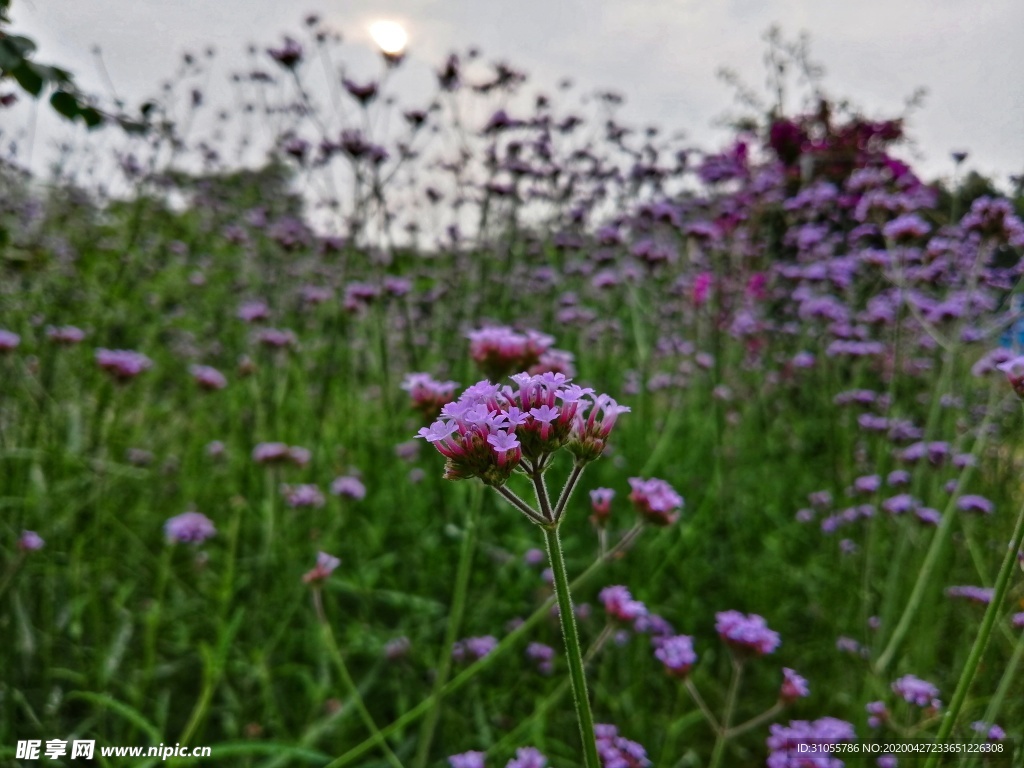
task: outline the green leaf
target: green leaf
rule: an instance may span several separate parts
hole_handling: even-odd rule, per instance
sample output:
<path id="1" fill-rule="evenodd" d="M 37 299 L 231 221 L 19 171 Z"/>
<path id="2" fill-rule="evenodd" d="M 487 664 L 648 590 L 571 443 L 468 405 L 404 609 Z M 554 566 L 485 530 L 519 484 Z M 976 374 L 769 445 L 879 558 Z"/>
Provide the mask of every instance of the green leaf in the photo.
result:
<path id="1" fill-rule="evenodd" d="M 34 97 L 38 97 L 43 89 L 44 79 L 38 72 L 36 67 L 32 63 L 24 60 L 20 65 L 13 69 L 10 73 L 24 90 Z"/>
<path id="2" fill-rule="evenodd" d="M 0 40 L 0 46 L 9 50 L 23 59 L 32 55 L 36 50 L 36 45 L 32 40 L 23 36 L 15 35 L 9 35 Z"/>
<path id="3" fill-rule="evenodd" d="M 102 113 L 92 107 L 80 107 L 79 111 L 79 115 L 90 130 L 103 124 L 104 120 Z"/>
<path id="4" fill-rule="evenodd" d="M 63 116 L 69 119 L 73 119 L 80 114 L 80 107 L 76 98 L 66 91 L 58 90 L 51 95 L 50 102 L 54 109 Z"/>

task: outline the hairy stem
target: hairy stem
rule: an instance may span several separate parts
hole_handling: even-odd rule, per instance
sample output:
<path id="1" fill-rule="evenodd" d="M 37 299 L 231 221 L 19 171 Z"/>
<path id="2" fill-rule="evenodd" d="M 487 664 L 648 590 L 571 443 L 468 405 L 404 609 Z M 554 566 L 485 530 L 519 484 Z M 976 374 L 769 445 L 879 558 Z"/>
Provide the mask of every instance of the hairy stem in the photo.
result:
<path id="1" fill-rule="evenodd" d="M 588 695 L 583 657 L 573 610 L 569 581 L 557 527 L 553 526 L 544 529 L 549 558 L 552 569 L 561 625 L 565 644 L 568 664 L 584 753 L 583 765 L 587 768 L 600 768 L 594 733 L 594 723 Z"/>

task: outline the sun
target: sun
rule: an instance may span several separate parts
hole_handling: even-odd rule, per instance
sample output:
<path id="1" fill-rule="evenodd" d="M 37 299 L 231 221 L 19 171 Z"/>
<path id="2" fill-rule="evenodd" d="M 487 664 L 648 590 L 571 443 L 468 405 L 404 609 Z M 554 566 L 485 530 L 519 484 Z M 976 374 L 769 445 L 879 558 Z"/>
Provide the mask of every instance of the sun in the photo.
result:
<path id="1" fill-rule="evenodd" d="M 384 20 L 378 20 L 369 25 L 370 34 L 374 41 L 384 54 L 394 56 L 401 55 L 405 50 L 408 40 L 408 34 L 399 22 Z"/>

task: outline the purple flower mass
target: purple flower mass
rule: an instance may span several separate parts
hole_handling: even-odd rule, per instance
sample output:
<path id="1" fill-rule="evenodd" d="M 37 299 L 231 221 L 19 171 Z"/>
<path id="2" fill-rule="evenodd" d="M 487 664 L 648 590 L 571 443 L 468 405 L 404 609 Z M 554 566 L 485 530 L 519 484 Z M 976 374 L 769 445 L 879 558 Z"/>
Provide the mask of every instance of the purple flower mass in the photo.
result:
<path id="1" fill-rule="evenodd" d="M 856 740 L 856 734 L 851 723 L 831 717 L 824 717 L 814 721 L 791 721 L 788 727 L 777 724 L 771 725 L 767 745 L 770 751 L 767 763 L 768 768 L 842 768 L 845 763 L 838 758 L 824 753 L 811 755 L 800 752 L 800 745 L 827 745 Z"/>
<path id="2" fill-rule="evenodd" d="M 686 676 L 697 660 L 697 656 L 693 648 L 693 640 L 691 636 L 679 635 L 661 639 L 654 652 L 655 657 L 664 665 L 666 672 L 673 676 L 682 678 Z"/>
<path id="3" fill-rule="evenodd" d="M 577 387 L 562 373 L 522 374 L 511 376 L 516 388 L 481 381 L 464 391 L 457 401 L 448 403 L 441 409 L 441 417 L 430 426 L 419 430 L 418 436 L 430 443 L 446 458 L 445 479 L 478 477 L 488 485 L 502 486 L 523 459 L 535 462 L 564 446 L 581 462 L 591 461 L 601 455 L 618 415 L 630 409 L 618 405 L 607 395 L 594 395 L 593 389 Z"/>
<path id="4" fill-rule="evenodd" d="M 547 758 L 538 750 L 532 747 L 525 747 L 517 749 L 515 758 L 511 760 L 507 763 L 506 768 L 546 768 L 548 764 Z"/>
<path id="5" fill-rule="evenodd" d="M 939 694 L 938 688 L 931 684 L 912 675 L 907 674 L 892 683 L 892 690 L 899 696 L 909 703 L 922 707 L 938 708 L 942 706 L 938 698 Z"/>
<path id="6" fill-rule="evenodd" d="M 216 530 L 211 520 L 199 512 L 189 511 L 167 520 L 164 527 L 165 535 L 168 541 L 174 543 L 191 543 L 198 544 L 216 535 Z"/>
<path id="7" fill-rule="evenodd" d="M 648 521 L 656 525 L 665 526 L 675 523 L 684 504 L 684 500 L 666 481 L 656 478 L 646 479 L 635 477 L 628 479 L 632 490 L 629 497 L 639 514 Z"/>
<path id="8" fill-rule="evenodd" d="M 131 350 L 110 350 L 101 348 L 96 351 L 96 360 L 98 365 L 120 381 L 126 381 L 135 377 L 152 367 L 152 361 L 145 355 Z"/>
<path id="9" fill-rule="evenodd" d="M 647 614 L 647 607 L 641 602 L 633 599 L 628 589 L 624 586 L 618 585 L 607 587 L 601 590 L 599 596 L 610 619 L 630 623 L 636 619 Z"/>
<path id="10" fill-rule="evenodd" d="M 450 768 L 485 768 L 485 753 L 477 751 L 470 751 L 464 753 L 453 755 L 448 758 Z"/>
<path id="11" fill-rule="evenodd" d="M 36 551 L 42 549 L 46 542 L 34 531 L 24 530 L 18 541 L 18 547 L 22 552 Z"/>
<path id="12" fill-rule="evenodd" d="M 764 618 L 755 614 L 746 615 L 734 610 L 716 613 L 716 630 L 724 641 L 736 650 L 762 655 L 771 653 L 782 643 L 779 634 L 768 627 Z"/>

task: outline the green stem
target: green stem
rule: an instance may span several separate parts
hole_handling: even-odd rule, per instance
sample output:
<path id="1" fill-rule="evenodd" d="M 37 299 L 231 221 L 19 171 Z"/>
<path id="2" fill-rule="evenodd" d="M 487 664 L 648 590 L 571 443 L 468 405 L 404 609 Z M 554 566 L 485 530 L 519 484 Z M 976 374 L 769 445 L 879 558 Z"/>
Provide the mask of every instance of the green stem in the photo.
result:
<path id="1" fill-rule="evenodd" d="M 717 734 L 713 752 L 708 768 L 716 768 L 720 765 L 726 744 L 730 736 L 730 726 L 737 698 L 742 672 L 742 663 L 732 656 L 732 675 L 721 724 Z"/>
<path id="2" fill-rule="evenodd" d="M 557 500 L 554 511 L 554 517 L 556 521 L 560 520 L 564 512 L 568 501 L 574 491 L 577 484 L 585 468 L 585 464 L 575 462 L 573 468 Z"/>
<path id="3" fill-rule="evenodd" d="M 451 671 L 452 659 L 451 651 L 457 639 L 465 609 L 472 562 L 475 548 L 476 524 L 482 499 L 482 487 L 478 485 L 473 488 L 474 497 L 468 508 L 466 513 L 450 613 L 431 697 L 435 701 L 421 727 L 414 764 L 419 768 L 426 766 L 432 741 L 440 718 L 442 699 L 440 694 L 447 682 Z"/>
<path id="4" fill-rule="evenodd" d="M 476 676 L 498 660 L 523 637 L 541 622 L 547 620 L 556 598 L 551 597 L 546 600 L 519 626 L 503 638 L 491 653 L 476 661 L 456 675 L 439 692 L 433 693 L 414 707 L 380 730 L 382 737 L 387 737 L 405 728 L 425 715 L 445 698 L 461 688 Z M 579 576 L 571 582 L 570 588 L 578 588 L 604 565 L 626 550 L 643 530 L 643 526 L 637 525 L 632 529 L 604 556 L 597 559 Z M 348 750 L 323 768 L 340 768 L 351 764 L 376 744 L 375 739 L 368 739 Z"/>
<path id="5" fill-rule="evenodd" d="M 1022 506 L 1017 518 L 1009 550 L 1005 554 L 997 578 L 993 597 L 987 608 L 981 625 L 954 693 L 953 699 L 943 716 L 935 743 L 944 743 L 950 736 L 967 695 L 993 629 L 1008 589 L 1011 574 L 1014 569 L 1024 536 L 1024 506 Z M 930 768 L 937 764 L 938 752 L 929 756 L 924 768 Z"/>
<path id="6" fill-rule="evenodd" d="M 684 684 L 686 689 L 708 722 L 716 732 L 721 730 L 717 720 L 703 699 L 691 678 L 687 677 Z"/>
<path id="7" fill-rule="evenodd" d="M 772 720 L 778 716 L 784 709 L 784 705 L 781 701 L 777 701 L 772 707 L 758 715 L 736 726 L 728 728 L 726 732 L 726 738 L 731 739 Z"/>
<path id="8" fill-rule="evenodd" d="M 933 573 L 937 566 L 942 552 L 952 534 L 956 505 L 960 495 L 960 489 L 964 488 L 973 473 L 973 466 L 968 465 L 957 479 L 957 490 L 950 498 L 943 512 L 942 518 L 933 536 L 907 604 L 885 648 L 874 665 L 876 674 L 883 675 L 894 659 L 899 647 L 915 620 L 927 589 L 934 586 Z M 984 447 L 988 432 L 987 427 L 994 409 L 990 408 L 979 430 L 979 435 L 973 450 L 974 455 L 979 456 Z"/>
<path id="9" fill-rule="evenodd" d="M 327 621 L 323 608 L 320 587 L 313 589 L 313 598 L 318 620 L 320 624 L 325 645 L 333 660 L 344 687 L 364 724 L 371 734 L 372 743 L 379 746 L 389 764 L 394 768 L 403 768 L 402 764 L 394 754 L 366 707 L 358 688 L 351 676 L 338 646 L 329 622 Z"/>
<path id="10" fill-rule="evenodd" d="M 584 753 L 583 765 L 587 768 L 600 768 L 594 733 L 594 723 L 588 696 L 583 658 L 572 605 L 569 581 L 557 526 L 544 529 L 559 610 L 559 616 L 563 634 Z"/>

